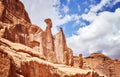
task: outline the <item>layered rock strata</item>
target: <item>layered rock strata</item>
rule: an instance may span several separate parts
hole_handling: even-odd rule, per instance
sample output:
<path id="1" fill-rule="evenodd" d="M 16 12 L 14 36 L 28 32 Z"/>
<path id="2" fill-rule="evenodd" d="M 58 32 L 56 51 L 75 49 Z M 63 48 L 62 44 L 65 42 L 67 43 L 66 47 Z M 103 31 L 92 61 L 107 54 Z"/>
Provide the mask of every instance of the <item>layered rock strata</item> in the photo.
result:
<path id="1" fill-rule="evenodd" d="M 3 0 L 5 1 L 0 1 L 0 10 L 1 8 L 0 17 L 1 21 L 0 22 L 0 37 L 2 37 L 9 40 L 13 42 L 20 43 L 28 46 L 36 50 L 40 54 L 45 56 L 48 61 L 55 63 L 66 64 L 71 65 L 72 61 L 72 53 L 71 49 L 67 47 L 64 34 L 62 30 L 62 28 L 59 33 L 58 33 L 54 36 L 52 35 L 51 30 L 52 26 L 52 22 L 51 19 L 45 19 L 45 23 L 47 24 L 46 29 L 44 32 L 41 28 L 30 23 L 30 20 L 27 13 L 24 8 L 23 4 L 18 0 Z M 59 54 L 60 52 L 60 56 Z"/>
<path id="2" fill-rule="evenodd" d="M 77 68 L 72 67 L 61 64 L 54 64 L 47 61 L 46 62 L 44 56 L 40 55 L 38 55 L 35 51 L 34 53 L 34 49 L 31 49 L 31 48 L 24 45 L 18 43 L 14 43 L 10 41 L 3 38 L 0 38 L 0 70 L 1 68 L 0 73 L 0 77 L 103 77 L 101 76 L 95 72 L 91 70 L 84 70 Z"/>
<path id="3" fill-rule="evenodd" d="M 52 26 L 52 22 L 50 18 L 44 20 L 47 25 L 45 31 L 43 30 L 39 27 L 35 25 L 31 24 L 30 19 L 27 13 L 24 8 L 24 5 L 18 0 L 0 0 L 0 70 L 0 77 L 103 77 L 98 74 L 100 74 L 109 77 L 119 77 L 120 75 L 119 69 L 120 65 L 120 61 L 118 60 L 113 60 L 106 56 L 102 54 L 98 53 L 91 54 L 90 56 L 83 58 L 82 55 L 76 56 L 78 57 L 73 57 L 73 53 L 71 49 L 67 46 L 65 37 L 62 28 L 60 28 L 60 30 L 57 34 L 53 35 L 52 34 L 51 30 Z"/>
<path id="4" fill-rule="evenodd" d="M 100 53 L 94 53 L 89 56 L 84 58 L 83 61 L 83 69 L 89 69 L 97 71 L 99 73 L 108 77 L 120 77 L 120 61 L 116 59 L 114 60 Z"/>

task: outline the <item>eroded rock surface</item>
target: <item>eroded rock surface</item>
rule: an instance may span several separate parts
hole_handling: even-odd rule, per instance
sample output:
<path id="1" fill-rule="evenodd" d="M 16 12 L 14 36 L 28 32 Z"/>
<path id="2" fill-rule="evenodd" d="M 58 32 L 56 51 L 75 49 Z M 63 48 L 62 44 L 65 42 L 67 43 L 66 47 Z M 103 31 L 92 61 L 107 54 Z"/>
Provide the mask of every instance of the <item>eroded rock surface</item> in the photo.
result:
<path id="1" fill-rule="evenodd" d="M 35 51 L 29 47 L 27 47 L 24 45 L 16 43 L 13 43 L 3 38 L 0 38 L 0 67 L 3 70 L 0 70 L 0 77 L 103 77 L 101 76 L 95 72 L 91 70 L 84 70 L 77 68 L 72 67 L 60 64 L 54 64 L 47 61 L 46 62 L 42 55 L 37 55 L 36 57 L 36 53 L 32 52 Z"/>
<path id="2" fill-rule="evenodd" d="M 83 68 L 86 69 L 91 69 L 97 71 L 97 72 L 103 74 L 101 75 L 106 75 L 108 77 L 120 77 L 120 61 L 118 60 L 113 60 L 106 56 L 100 53 L 94 53 L 89 56 L 85 58 L 84 57 L 84 61 Z"/>
<path id="3" fill-rule="evenodd" d="M 71 49 L 67 47 L 66 40 L 65 41 L 65 36 L 64 36 L 62 28 L 61 27 L 59 33 L 58 33 L 54 36 L 55 42 L 54 41 L 55 48 L 56 58 L 58 63 L 64 63 L 62 64 L 72 65 L 73 58 L 73 54 Z"/>
<path id="4" fill-rule="evenodd" d="M 12 23 L 15 21 L 11 21 L 13 20 L 8 16 L 9 14 L 10 13 L 17 17 L 17 18 L 21 19 L 22 18 L 29 22 L 30 22 L 29 16 L 28 15 L 24 8 L 24 5 L 18 0 L 1 0 L 1 1 L 3 5 L 4 9 L 3 11 L 2 9 L 3 13 L 1 20 L 4 22 L 8 23 Z"/>
<path id="5" fill-rule="evenodd" d="M 70 51 L 71 49 L 67 47 L 63 31 L 62 32 L 62 28 L 59 33 L 55 35 L 57 38 L 52 35 L 51 30 L 52 26 L 52 22 L 50 18 L 46 19 L 45 20 L 46 25 L 47 23 L 46 30 L 44 31 L 39 27 L 30 23 L 30 20 L 27 13 L 26 12 L 22 3 L 18 0 L 2 0 L 4 1 L 0 1 L 0 8 L 1 10 L 0 15 L 1 19 L 0 24 L 0 37 L 2 37 L 9 40 L 13 42 L 20 43 L 28 46 L 34 49 L 41 54 L 46 57 L 46 61 L 47 60 L 54 63 L 59 63 L 71 65 L 70 63 L 72 62 L 72 51 Z M 61 56 L 57 56 L 59 55 L 60 52 L 61 54 Z M 60 58 L 61 60 L 57 59 Z M 69 61 L 66 60 L 69 59 Z M 70 55 L 67 54 L 69 53 Z M 60 45 L 57 45 L 58 44 Z M 60 47 L 61 46 L 63 47 Z"/>
<path id="6" fill-rule="evenodd" d="M 79 54 L 79 56 L 74 56 L 73 59 L 74 63 L 73 61 L 73 66 L 79 68 L 83 68 L 83 59 L 82 54 Z"/>
<path id="7" fill-rule="evenodd" d="M 108 77 L 119 77 L 120 71 L 119 73 L 120 61 L 118 60 L 113 60 L 108 57 L 101 54 L 96 53 L 84 58 L 80 55 L 77 57 L 73 57 L 73 53 L 71 49 L 67 46 L 65 37 L 62 28 L 60 28 L 60 30 L 57 34 L 53 35 L 52 34 L 51 30 L 52 26 L 52 21 L 50 18 L 44 20 L 47 26 L 45 31 L 43 30 L 39 27 L 35 25 L 31 24 L 30 19 L 27 13 L 24 8 L 24 5 L 18 0 L 0 0 L 0 70 L 0 77 L 103 77 L 98 74 L 104 75 Z"/>

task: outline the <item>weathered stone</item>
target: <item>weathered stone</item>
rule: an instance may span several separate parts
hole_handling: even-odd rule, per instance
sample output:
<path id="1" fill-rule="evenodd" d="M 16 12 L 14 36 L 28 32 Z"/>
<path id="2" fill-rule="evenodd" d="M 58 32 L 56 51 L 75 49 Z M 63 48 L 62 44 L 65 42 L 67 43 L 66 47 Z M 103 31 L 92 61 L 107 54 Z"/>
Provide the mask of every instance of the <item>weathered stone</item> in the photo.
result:
<path id="1" fill-rule="evenodd" d="M 3 13 L 4 7 L 4 6 L 0 0 L 0 21 Z"/>
<path id="2" fill-rule="evenodd" d="M 51 19 L 47 18 L 49 19 L 45 19 L 45 21 L 47 25 L 45 32 L 44 38 L 46 39 L 42 39 L 46 41 L 44 42 L 46 47 L 44 48 L 47 49 L 43 52 L 45 52 L 45 55 L 48 61 L 56 63 L 56 56 L 54 50 L 54 41 L 53 36 L 51 30 L 52 26 L 52 22 Z"/>
<path id="3" fill-rule="evenodd" d="M 3 14 L 3 20 L 1 21 L 6 22 L 10 21 L 8 19 L 10 18 L 6 18 L 9 16 L 5 16 L 8 14 L 6 13 L 11 13 L 12 14 L 16 17 L 20 19 L 22 18 L 29 22 L 30 22 L 29 16 L 28 15 L 24 8 L 24 5 L 18 0 L 2 0 L 3 5 L 5 6 L 4 13 L 3 12 L 4 16 Z"/>
<path id="4" fill-rule="evenodd" d="M 44 60 L 42 60 L 41 56 L 35 56 L 37 55 L 36 52 L 33 52 L 34 50 L 24 45 L 16 43 L 14 43 L 5 39 L 1 38 L 0 39 L 0 64 L 1 62 L 0 66 L 1 70 L 0 71 L 0 76 L 3 77 L 102 77 L 100 76 L 96 73 L 92 71 L 88 70 L 84 70 L 77 68 L 75 68 L 68 66 L 60 64 L 54 64 Z"/>
<path id="5" fill-rule="evenodd" d="M 24 7 L 19 0 L 3 0 L 1 4 L 3 4 L 5 6 L 4 13 L 4 14 L 1 13 L 3 18 L 1 19 L 1 23 L 0 36 L 9 40 L 13 42 L 20 43 L 28 46 L 34 49 L 41 54 L 45 56 L 48 61 L 55 63 L 60 63 L 65 64 L 72 65 L 71 63 L 73 59 L 72 58 L 72 54 L 73 56 L 71 49 L 70 49 L 67 47 L 65 37 L 61 27 L 59 34 L 58 32 L 55 36 L 54 38 L 51 31 L 52 26 L 52 22 L 50 18 L 46 19 L 45 18 L 46 25 L 47 23 L 46 30 L 44 31 L 40 28 L 37 26 L 33 25 L 26 21 L 29 21 L 29 19 L 25 10 Z M 62 56 L 57 56 L 60 54 Z M 1 5 L 1 9 L 3 6 Z M 19 8 L 18 10 L 15 8 Z M 19 18 L 20 16 L 22 18 Z M 18 15 L 19 17 L 17 17 Z M 60 57 L 60 61 L 59 59 Z M 20 14 L 22 15 L 19 15 Z M 26 18 L 28 19 L 25 19 Z"/>
<path id="6" fill-rule="evenodd" d="M 82 54 L 79 54 L 79 67 L 82 68 L 83 66 L 83 59 Z"/>
<path id="7" fill-rule="evenodd" d="M 108 76 L 109 77 L 119 77 L 120 71 L 119 73 L 120 61 L 118 60 L 113 60 L 108 57 L 98 53 L 93 54 L 85 58 L 83 58 L 81 54 L 77 57 L 73 57 L 73 53 L 71 49 L 67 46 L 65 37 L 62 29 L 61 27 L 59 32 L 53 36 L 51 30 L 52 26 L 52 22 L 50 18 L 46 19 L 45 18 L 46 25 L 47 23 L 46 30 L 44 31 L 39 27 L 35 25 L 31 24 L 30 20 L 27 13 L 24 8 L 23 4 L 18 0 L 0 0 L 0 65 L 1 63 L 0 68 L 0 77 L 100 77 L 99 74 Z M 81 70 L 83 69 L 91 69 L 89 70 Z M 91 71 L 93 70 L 98 72 L 98 73 Z M 58 63 L 59 64 L 54 64 L 54 63 Z M 70 66 L 65 66 L 68 65 Z M 75 67 L 70 67 L 73 66 Z M 78 68 L 73 68 L 76 67 Z"/>
<path id="8" fill-rule="evenodd" d="M 73 60 L 74 58 L 73 62 L 74 60 L 74 62 L 73 66 L 79 68 L 81 68 L 82 70 L 83 64 L 83 59 L 82 54 L 79 54 L 79 56 L 74 56 Z"/>
<path id="9" fill-rule="evenodd" d="M 118 60 L 113 60 L 106 56 L 100 53 L 94 53 L 89 56 L 85 58 L 84 58 L 83 62 L 84 60 L 83 67 L 85 69 L 91 69 L 97 71 L 98 73 L 108 77 L 119 77 L 120 75 L 120 61 Z"/>
<path id="10" fill-rule="evenodd" d="M 59 33 L 58 33 L 54 36 L 54 40 L 55 50 L 57 62 L 60 63 L 65 64 L 72 65 L 73 58 L 73 54 L 71 50 L 71 48 L 70 50 L 67 46 L 66 41 L 62 28 L 61 27 Z"/>

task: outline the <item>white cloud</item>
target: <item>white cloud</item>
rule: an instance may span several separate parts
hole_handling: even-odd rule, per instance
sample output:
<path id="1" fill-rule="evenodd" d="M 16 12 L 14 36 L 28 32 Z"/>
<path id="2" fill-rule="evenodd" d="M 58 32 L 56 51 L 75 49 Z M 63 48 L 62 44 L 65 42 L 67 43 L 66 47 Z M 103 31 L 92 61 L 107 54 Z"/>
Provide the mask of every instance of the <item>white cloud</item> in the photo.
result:
<path id="1" fill-rule="evenodd" d="M 63 5 L 63 11 L 64 13 L 68 13 L 69 11 L 69 7 L 67 5 Z"/>
<path id="2" fill-rule="evenodd" d="M 86 14 L 81 15 L 81 17 L 85 20 L 89 21 L 90 22 L 94 21 L 95 18 L 96 20 L 97 15 L 97 11 L 102 9 L 104 5 L 105 6 L 108 2 L 109 4 L 109 0 L 101 0 L 101 2 L 99 4 L 95 5 L 90 5 L 90 11 Z"/>
<path id="3" fill-rule="evenodd" d="M 77 33 L 77 35 L 73 35 L 72 37 L 67 38 L 67 42 L 69 46 L 69 47 L 73 49 L 73 51 L 76 51 L 80 53 L 84 53 L 85 51 L 89 53 L 95 52 L 99 50 L 103 50 L 103 53 L 109 56 L 113 57 L 120 58 L 119 56 L 120 56 L 119 52 L 120 50 L 120 21 L 119 23 L 120 17 L 120 7 L 119 9 L 115 9 L 117 10 L 113 13 L 111 12 L 103 12 L 98 15 L 91 24 L 85 27 L 79 29 Z"/>
<path id="4" fill-rule="evenodd" d="M 85 8 L 84 12 L 86 13 L 90 10 L 88 8 Z"/>
<path id="5" fill-rule="evenodd" d="M 107 7 L 111 7 L 115 5 L 119 2 L 120 2 L 120 0 L 109 0 L 112 2 L 107 3 Z"/>
<path id="6" fill-rule="evenodd" d="M 120 2 L 120 0 L 116 0 L 113 2 L 113 6 L 114 5 L 119 2 Z"/>
<path id="7" fill-rule="evenodd" d="M 86 50 L 86 53 L 90 53 L 95 52 L 98 50 L 103 50 L 103 53 L 112 57 L 119 57 L 120 55 L 118 52 L 120 51 L 120 47 L 119 49 L 120 43 L 120 21 L 119 23 L 120 17 L 120 9 L 118 9 L 113 13 L 109 12 L 105 12 L 97 14 L 97 11 L 103 8 L 103 6 L 109 5 L 109 0 L 101 0 L 101 2 L 100 3 L 96 5 L 92 5 L 89 11 L 88 9 L 85 11 L 89 13 L 85 14 L 80 15 L 82 16 L 75 14 L 70 15 L 66 13 L 68 13 L 70 9 L 69 8 L 67 5 L 64 5 L 64 9 L 63 10 L 66 14 L 65 16 L 63 17 L 59 11 L 60 9 L 61 11 L 60 4 L 60 0 L 47 0 L 47 2 L 43 0 L 23 0 L 22 1 L 25 5 L 27 12 L 28 12 L 30 17 L 32 21 L 32 23 L 39 25 L 41 28 L 45 29 L 46 25 L 44 22 L 44 19 L 47 18 L 51 18 L 53 22 L 53 26 L 52 30 L 54 34 L 57 32 L 58 32 L 56 26 L 62 25 L 71 21 L 76 21 L 76 24 L 81 24 L 80 18 L 82 18 L 85 20 L 89 21 L 91 24 L 82 28 L 81 28 L 77 31 L 77 35 L 72 35 L 71 37 L 67 38 L 67 42 L 69 47 L 73 49 L 74 53 L 78 53 L 80 52 L 85 53 Z M 115 0 L 113 3 L 113 5 L 120 1 L 120 0 Z M 70 1 L 71 0 L 67 0 L 68 4 Z M 83 25 L 85 25 L 84 22 Z M 86 4 L 88 3 L 83 3 Z"/>
<path id="8" fill-rule="evenodd" d="M 95 12 L 88 12 L 88 14 L 82 14 L 81 16 L 83 19 L 88 21 L 91 22 L 97 17 Z"/>
<path id="9" fill-rule="evenodd" d="M 96 6 L 92 6 L 91 10 L 89 11 L 93 12 L 97 12 L 99 10 L 109 2 L 109 0 L 101 0 L 101 2 Z"/>
<path id="10" fill-rule="evenodd" d="M 120 2 L 120 0 L 112 0 L 114 1 L 110 0 L 101 0 L 101 2 L 96 5 L 91 5 L 89 6 L 90 8 L 89 12 L 87 14 L 83 14 L 82 13 L 81 18 L 84 18 L 82 19 L 86 20 L 90 22 L 94 21 L 95 18 L 96 20 L 97 15 L 97 11 L 105 9 L 103 8 L 104 6 L 111 7 L 117 3 Z M 88 11 L 86 7 L 85 12 L 86 13 L 86 11 Z M 93 2 L 93 0 L 90 1 Z"/>
<path id="11" fill-rule="evenodd" d="M 44 23 L 44 19 L 49 18 L 51 18 L 53 23 L 53 26 L 52 31 L 54 35 L 57 31 L 58 33 L 56 26 L 59 26 L 68 22 L 72 19 L 71 18 L 69 15 L 65 15 L 63 18 L 59 11 L 60 8 L 61 10 L 60 5 L 60 0 L 47 0 L 47 2 L 43 0 L 33 0 L 35 1 L 31 0 L 22 0 L 22 1 L 24 4 L 26 9 L 33 24 L 37 24 L 38 25 L 43 29 L 47 28 L 46 27 L 46 24 Z M 69 10 L 70 9 L 66 6 L 64 6 L 64 12 L 66 12 L 66 14 Z"/>

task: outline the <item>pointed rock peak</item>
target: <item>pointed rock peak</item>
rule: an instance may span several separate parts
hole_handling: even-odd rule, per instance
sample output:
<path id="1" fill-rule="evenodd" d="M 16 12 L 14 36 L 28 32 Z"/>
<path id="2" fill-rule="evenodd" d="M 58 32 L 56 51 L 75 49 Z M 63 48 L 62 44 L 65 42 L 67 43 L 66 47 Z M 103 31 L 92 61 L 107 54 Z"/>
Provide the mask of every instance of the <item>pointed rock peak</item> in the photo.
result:
<path id="1" fill-rule="evenodd" d="M 61 26 L 60 28 L 60 32 L 63 32 L 63 30 Z"/>
<path id="2" fill-rule="evenodd" d="M 47 25 L 48 28 L 52 28 L 52 22 L 50 18 L 45 19 L 44 21 Z"/>
<path id="3" fill-rule="evenodd" d="M 60 31 L 58 32 L 62 33 L 63 36 L 64 34 L 63 29 L 64 28 L 60 27 Z"/>

